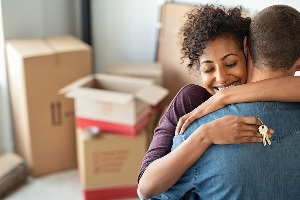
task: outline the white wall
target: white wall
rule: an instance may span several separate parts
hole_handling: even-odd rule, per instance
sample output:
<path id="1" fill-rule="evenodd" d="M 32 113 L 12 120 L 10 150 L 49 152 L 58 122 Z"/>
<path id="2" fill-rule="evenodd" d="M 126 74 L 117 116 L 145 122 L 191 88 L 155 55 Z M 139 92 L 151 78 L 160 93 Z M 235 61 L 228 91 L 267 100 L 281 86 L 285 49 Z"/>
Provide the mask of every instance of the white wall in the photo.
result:
<path id="1" fill-rule="evenodd" d="M 232 0 L 175 0 L 174 2 L 182 3 L 197 4 L 204 4 L 208 3 L 210 4 L 214 3 L 215 4 L 219 4 L 227 6 L 234 6 L 241 5 L 251 12 L 253 14 L 254 14 L 259 11 L 266 7 L 276 4 L 284 4 L 292 6 L 297 9 L 300 10 L 300 2 L 297 0 L 254 0 L 248 1 L 250 0 L 238 0 L 240 1 Z"/>
<path id="2" fill-rule="evenodd" d="M 24 1 L 14 0 L 2 0 L 3 23 L 4 29 L 4 35 L 5 39 L 25 37 L 42 37 L 51 35 L 70 34 L 77 36 L 80 34 L 79 29 L 80 19 L 79 19 L 78 8 L 79 0 L 28 0 Z"/>
<path id="3" fill-rule="evenodd" d="M 110 63 L 121 61 L 131 61 L 150 62 L 155 60 L 156 54 L 158 30 L 157 25 L 160 15 L 160 4 L 166 1 L 160 0 L 92 0 L 92 31 L 95 67 L 95 72 L 103 72 Z M 253 14 L 266 7 L 275 4 L 285 4 L 290 5 L 300 10 L 300 2 L 296 0 L 250 0 L 242 0 L 238 1 L 232 0 L 177 0 L 172 2 L 192 4 L 199 4 L 212 3 L 221 4 L 227 6 L 233 6 L 242 5 Z"/>
<path id="4" fill-rule="evenodd" d="M 12 139 L 10 121 L 10 111 L 7 105 L 9 105 L 7 96 L 8 96 L 6 88 L 7 88 L 6 68 L 5 67 L 5 59 L 4 40 L 3 30 L 2 15 L 2 5 L 0 0 L 0 153 L 4 151 L 4 149 L 10 151 L 13 149 Z"/>
<path id="5" fill-rule="evenodd" d="M 75 36 L 80 37 L 81 33 L 80 26 L 80 0 L 27 0 L 23 1 L 17 0 L 1 0 L 0 23 L 0 87 L 0 145 L 0 152 L 5 151 L 13 151 L 14 147 L 13 142 L 12 126 L 8 93 L 5 62 L 4 45 L 4 40 L 14 38 L 39 37 L 54 35 L 70 34 Z M 3 21 L 3 29 L 1 27 Z"/>
<path id="6" fill-rule="evenodd" d="M 131 61 L 150 62 L 155 60 L 157 44 L 157 38 L 158 30 L 156 27 L 159 20 L 160 13 L 160 5 L 158 0 L 92 0 L 92 26 L 93 28 L 92 33 L 94 51 L 95 67 L 95 72 L 103 72 L 107 66 L 113 62 L 120 61 Z"/>

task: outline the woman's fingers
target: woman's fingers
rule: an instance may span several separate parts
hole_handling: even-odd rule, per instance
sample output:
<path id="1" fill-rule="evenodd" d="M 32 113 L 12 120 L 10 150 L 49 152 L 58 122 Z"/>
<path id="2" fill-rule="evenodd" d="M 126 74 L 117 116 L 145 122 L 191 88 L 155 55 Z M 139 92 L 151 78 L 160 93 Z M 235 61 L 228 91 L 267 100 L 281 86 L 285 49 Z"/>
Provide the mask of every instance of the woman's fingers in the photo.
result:
<path id="1" fill-rule="evenodd" d="M 175 133 L 178 134 L 182 134 L 191 123 L 195 120 L 203 116 L 203 109 L 201 109 L 201 105 L 199 106 L 189 113 L 180 118 L 177 124 Z"/>
<path id="2" fill-rule="evenodd" d="M 258 142 L 262 142 L 263 140 L 263 136 L 258 132 L 256 133 L 251 136 L 245 136 L 240 138 L 240 143 Z M 273 133 L 275 132 L 273 131 L 275 130 L 269 129 L 267 133 L 268 137 L 271 138 Z"/>
<path id="3" fill-rule="evenodd" d="M 240 120 L 240 122 L 246 124 L 244 125 L 249 125 L 251 126 L 247 126 L 243 127 L 243 130 L 257 130 L 258 134 L 260 134 L 258 130 L 259 126 L 263 125 L 262 124 L 262 121 L 259 119 L 255 117 L 247 117 L 241 116 L 237 118 L 237 121 Z M 274 130 L 268 127 L 268 129 L 267 134 L 269 138 L 274 134 Z"/>
<path id="4" fill-rule="evenodd" d="M 268 128 L 267 135 L 270 139 L 274 133 L 274 130 L 270 128 Z"/>
<path id="5" fill-rule="evenodd" d="M 175 132 L 175 135 L 182 134 L 186 129 L 195 119 L 199 118 L 200 113 L 197 113 L 197 109 L 196 109 L 191 112 L 186 114 L 180 118 L 177 124 Z"/>
<path id="6" fill-rule="evenodd" d="M 256 143 L 254 142 L 258 143 L 262 142 L 262 137 L 258 136 L 260 137 L 242 137 L 240 141 L 240 143 Z"/>
<path id="7" fill-rule="evenodd" d="M 189 117 L 190 113 L 187 114 L 181 117 L 180 118 L 177 124 L 175 132 L 175 135 L 178 135 L 180 133 L 181 129 L 181 128 L 185 122 L 188 117 Z"/>
<path id="8" fill-rule="evenodd" d="M 239 121 L 243 123 L 251 125 L 255 125 L 259 126 L 262 125 L 261 121 L 256 117 L 239 116 L 238 116 L 235 116 L 237 121 Z"/>
<path id="9" fill-rule="evenodd" d="M 213 136 L 212 140 L 214 144 L 235 144 L 247 142 L 262 142 L 262 140 L 263 136 L 259 133 L 258 128 L 261 124 L 261 121 L 255 117 L 233 116 L 224 116 L 224 117 L 217 119 L 211 124 L 210 128 L 213 134 L 212 136 Z M 274 132 L 275 131 L 269 128 L 267 134 L 270 139 L 271 137 Z"/>
<path id="10" fill-rule="evenodd" d="M 209 123 L 210 124 L 210 133 L 211 131 L 210 137 L 212 137 L 212 142 L 215 144 L 235 144 L 249 142 L 262 142 L 263 136 L 259 133 L 258 128 L 263 124 L 257 117 L 253 117 L 239 116 L 228 115 L 215 120 Z M 197 112 L 191 112 L 181 117 L 177 125 L 176 130 L 176 135 L 183 133 L 186 129 L 194 120 L 198 118 L 197 116 Z M 267 134 L 270 139 L 275 130 L 268 128 Z"/>
<path id="11" fill-rule="evenodd" d="M 186 129 L 196 118 L 194 115 L 192 115 L 186 119 L 182 125 L 180 130 L 180 134 L 182 134 Z"/>

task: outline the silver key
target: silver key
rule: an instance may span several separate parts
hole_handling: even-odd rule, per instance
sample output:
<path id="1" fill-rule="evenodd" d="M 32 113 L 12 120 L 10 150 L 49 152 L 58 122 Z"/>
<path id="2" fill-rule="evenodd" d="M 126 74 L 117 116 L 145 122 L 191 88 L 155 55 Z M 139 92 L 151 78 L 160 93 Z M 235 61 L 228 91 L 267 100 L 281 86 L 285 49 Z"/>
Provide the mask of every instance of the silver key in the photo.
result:
<path id="1" fill-rule="evenodd" d="M 266 125 L 261 125 L 258 129 L 260 133 L 263 137 L 263 144 L 265 147 L 266 143 L 266 134 L 268 129 Z"/>
<path id="2" fill-rule="evenodd" d="M 266 143 L 267 141 L 270 146 L 271 144 L 270 138 L 269 140 L 267 133 L 268 129 L 268 127 L 266 125 L 262 124 L 258 129 L 260 133 L 263 137 L 263 144 L 265 147 Z"/>

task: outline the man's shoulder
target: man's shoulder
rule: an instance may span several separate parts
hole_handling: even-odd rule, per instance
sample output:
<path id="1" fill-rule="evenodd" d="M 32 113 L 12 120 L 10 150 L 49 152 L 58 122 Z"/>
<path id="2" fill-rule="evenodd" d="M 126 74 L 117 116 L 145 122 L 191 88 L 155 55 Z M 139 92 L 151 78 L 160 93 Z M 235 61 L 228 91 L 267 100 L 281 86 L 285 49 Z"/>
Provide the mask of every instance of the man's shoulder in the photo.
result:
<path id="1" fill-rule="evenodd" d="M 260 114 L 261 113 L 272 112 L 283 113 L 289 111 L 300 113 L 300 102 L 271 102 L 267 101 L 269 102 L 256 102 L 240 103 L 227 105 L 226 107 L 220 109 L 208 114 L 205 116 L 201 118 L 197 119 L 199 126 L 199 122 L 201 124 L 206 123 L 218 118 L 228 115 L 249 116 L 255 116 Z"/>
<path id="2" fill-rule="evenodd" d="M 224 112 L 230 112 L 234 111 L 238 112 L 243 111 L 254 111 L 252 110 L 261 111 L 281 111 L 292 110 L 296 110 L 300 111 L 300 102 L 282 102 L 268 101 L 265 101 L 261 102 L 253 102 L 241 103 L 233 104 L 229 105 L 224 108 L 223 109 Z"/>

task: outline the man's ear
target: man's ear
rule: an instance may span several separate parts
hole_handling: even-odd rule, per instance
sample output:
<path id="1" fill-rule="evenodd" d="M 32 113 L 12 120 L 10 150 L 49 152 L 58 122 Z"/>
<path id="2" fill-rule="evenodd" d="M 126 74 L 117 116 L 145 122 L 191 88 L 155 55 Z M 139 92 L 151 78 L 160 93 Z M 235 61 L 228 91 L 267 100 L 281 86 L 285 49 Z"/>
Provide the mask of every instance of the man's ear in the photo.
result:
<path id="1" fill-rule="evenodd" d="M 247 36 L 245 36 L 243 42 L 244 53 L 247 59 L 248 54 L 248 50 L 247 41 Z"/>
<path id="2" fill-rule="evenodd" d="M 296 61 L 294 65 L 295 67 L 295 71 L 300 71 L 300 56 L 297 61 Z"/>

